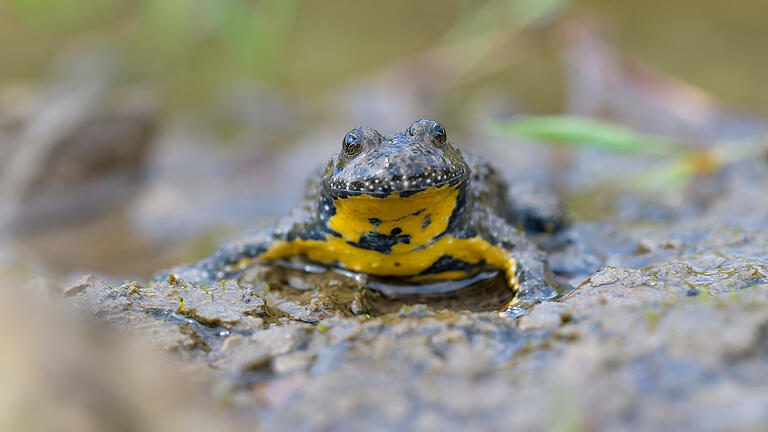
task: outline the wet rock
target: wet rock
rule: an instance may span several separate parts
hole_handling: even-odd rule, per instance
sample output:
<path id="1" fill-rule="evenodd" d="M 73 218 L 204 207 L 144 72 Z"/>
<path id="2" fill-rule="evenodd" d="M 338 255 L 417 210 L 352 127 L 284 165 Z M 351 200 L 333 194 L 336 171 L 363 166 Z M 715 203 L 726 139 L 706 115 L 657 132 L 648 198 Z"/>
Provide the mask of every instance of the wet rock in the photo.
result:
<path id="1" fill-rule="evenodd" d="M 639 241 L 636 250 L 636 254 L 644 254 L 653 252 L 657 251 L 661 249 L 670 249 L 672 250 L 679 249 L 683 246 L 679 241 L 675 240 L 666 240 L 659 242 L 652 239 L 645 238 Z"/>
<path id="2" fill-rule="evenodd" d="M 639 270 L 617 267 L 606 267 L 593 275 L 576 289 L 565 296 L 563 302 L 570 305 L 591 305 L 596 307 L 610 303 L 632 304 L 646 302 L 650 300 L 659 300 L 669 295 L 669 292 L 665 289 L 664 284 L 654 277 L 645 275 Z"/>
<path id="3" fill-rule="evenodd" d="M 238 346 L 233 352 L 229 361 L 231 368 L 241 373 L 245 373 L 249 372 L 262 370 L 271 371 L 270 362 L 272 356 L 269 349 L 259 344 L 253 343 L 246 343 Z"/>
<path id="4" fill-rule="evenodd" d="M 694 274 L 694 270 L 689 264 L 685 263 L 678 262 L 664 265 L 656 272 L 656 276 L 662 279 L 669 280 L 681 280 L 689 278 L 690 276 Z"/>
<path id="5" fill-rule="evenodd" d="M 89 274 L 82 277 L 79 281 L 74 284 L 69 286 L 62 290 L 61 295 L 63 298 L 69 297 L 78 293 L 89 287 L 92 287 L 95 282 L 95 275 Z"/>
<path id="6" fill-rule="evenodd" d="M 205 343 L 199 335 L 185 327 L 169 325 L 161 321 L 145 321 L 138 318 L 140 317 L 135 317 L 131 322 L 130 334 L 142 335 L 152 342 L 153 346 L 162 350 L 186 359 L 190 359 L 198 355 L 199 352 L 206 352 L 210 351 L 210 347 Z M 122 328 L 129 323 L 121 320 L 113 322 Z"/>
<path id="7" fill-rule="evenodd" d="M 716 275 L 717 280 L 711 283 L 708 287 L 711 291 L 717 291 L 725 293 L 754 286 L 765 283 L 768 279 L 766 270 L 763 266 L 751 265 L 735 265 L 719 269 Z"/>
<path id="8" fill-rule="evenodd" d="M 204 325 L 211 327 L 233 328 L 239 324 L 244 316 L 257 317 L 263 317 L 269 314 L 265 300 L 246 289 L 239 287 L 236 283 L 230 282 L 230 285 L 214 286 L 208 289 L 201 289 L 191 288 L 179 290 L 179 304 L 176 312 L 191 318 Z"/>
<path id="9" fill-rule="evenodd" d="M 398 316 L 403 318 L 412 317 L 425 317 L 429 316 L 434 315 L 434 312 L 429 309 L 427 305 L 420 304 L 416 304 L 411 306 L 403 305 L 398 312 Z"/>
<path id="10" fill-rule="evenodd" d="M 267 329 L 263 331 L 255 333 L 252 337 L 253 343 L 264 347 L 271 356 L 273 356 L 285 354 L 305 345 L 310 339 L 312 326 L 298 324 Z"/>
<path id="11" fill-rule="evenodd" d="M 273 369 L 276 374 L 281 375 L 294 373 L 306 370 L 314 363 L 314 354 L 303 352 L 298 352 L 300 353 L 289 354 L 277 357 L 273 359 L 272 366 Z"/>
<path id="12" fill-rule="evenodd" d="M 572 307 L 565 304 L 553 302 L 545 302 L 534 306 L 528 314 L 521 317 L 519 321 L 520 328 L 524 330 L 541 329 L 553 330 L 563 323 L 572 320 Z"/>

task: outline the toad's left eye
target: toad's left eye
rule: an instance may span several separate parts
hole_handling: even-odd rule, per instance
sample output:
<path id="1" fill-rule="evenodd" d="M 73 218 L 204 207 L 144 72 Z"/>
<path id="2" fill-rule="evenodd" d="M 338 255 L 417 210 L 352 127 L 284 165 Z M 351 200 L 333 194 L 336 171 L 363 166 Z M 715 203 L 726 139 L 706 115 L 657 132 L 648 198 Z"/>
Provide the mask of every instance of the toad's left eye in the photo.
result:
<path id="1" fill-rule="evenodd" d="M 447 141 L 447 136 L 444 127 L 439 123 L 435 121 L 424 119 L 420 119 L 412 124 L 407 131 L 410 136 L 420 138 L 421 138 L 427 135 L 434 145 L 441 147 Z"/>
<path id="2" fill-rule="evenodd" d="M 430 136 L 434 144 L 438 146 L 442 146 L 447 140 L 447 136 L 444 127 L 440 123 L 436 122 L 432 122 L 430 130 Z"/>

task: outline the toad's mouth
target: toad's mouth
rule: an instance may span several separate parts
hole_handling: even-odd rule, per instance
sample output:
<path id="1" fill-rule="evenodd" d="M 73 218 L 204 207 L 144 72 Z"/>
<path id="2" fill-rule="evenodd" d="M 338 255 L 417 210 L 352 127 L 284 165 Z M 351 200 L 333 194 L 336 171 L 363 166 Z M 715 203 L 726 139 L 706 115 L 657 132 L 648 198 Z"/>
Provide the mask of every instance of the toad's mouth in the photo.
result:
<path id="1" fill-rule="evenodd" d="M 450 173 L 436 171 L 419 174 L 406 177 L 398 175 L 383 179 L 375 178 L 345 182 L 339 181 L 324 182 L 326 189 L 333 198 L 343 198 L 366 195 L 377 198 L 384 198 L 392 196 L 407 197 L 435 188 L 439 189 L 448 186 L 456 186 L 466 181 L 468 172 L 463 171 Z"/>

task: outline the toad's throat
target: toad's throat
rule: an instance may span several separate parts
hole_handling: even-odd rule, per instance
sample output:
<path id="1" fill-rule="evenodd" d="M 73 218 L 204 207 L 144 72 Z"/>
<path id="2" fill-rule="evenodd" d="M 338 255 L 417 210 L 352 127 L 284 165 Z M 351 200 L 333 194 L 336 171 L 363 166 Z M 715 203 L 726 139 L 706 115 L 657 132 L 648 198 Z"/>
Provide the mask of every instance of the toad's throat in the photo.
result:
<path id="1" fill-rule="evenodd" d="M 405 197 L 395 194 L 381 198 L 368 195 L 353 196 L 334 200 L 335 213 L 328 221 L 328 227 L 350 245 L 387 254 L 401 254 L 426 247 L 437 237 L 445 232 L 456 209 L 460 184 L 430 188 Z"/>

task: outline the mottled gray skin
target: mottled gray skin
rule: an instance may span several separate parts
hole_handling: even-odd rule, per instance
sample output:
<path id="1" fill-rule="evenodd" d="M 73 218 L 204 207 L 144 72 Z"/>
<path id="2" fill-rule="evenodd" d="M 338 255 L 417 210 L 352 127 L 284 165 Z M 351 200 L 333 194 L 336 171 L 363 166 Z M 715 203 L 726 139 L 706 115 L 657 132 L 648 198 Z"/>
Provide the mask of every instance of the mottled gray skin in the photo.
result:
<path id="1" fill-rule="evenodd" d="M 235 276 L 228 268 L 245 258 L 257 258 L 274 242 L 301 239 L 324 240 L 332 236 L 340 236 L 328 227 L 328 221 L 335 213 L 334 200 L 342 200 L 350 196 L 365 194 L 382 198 L 395 194 L 406 196 L 434 186 L 459 184 L 459 195 L 447 229 L 435 238 L 448 234 L 459 239 L 478 236 L 510 252 L 518 260 L 518 275 L 522 290 L 517 294 L 525 304 L 553 296 L 555 283 L 546 264 L 544 253 L 525 236 L 524 231 L 534 234 L 557 231 L 567 224 L 563 206 L 556 198 L 532 189 L 522 189 L 538 195 L 534 197 L 509 193 L 510 188 L 495 168 L 481 157 L 469 154 L 465 155 L 448 141 L 443 127 L 439 123 L 420 119 L 403 132 L 387 137 L 372 129 L 360 127 L 352 130 L 343 139 L 341 152 L 332 157 L 325 169 L 308 182 L 306 201 L 289 216 L 283 218 L 272 228 L 252 234 L 223 247 L 194 265 L 171 270 L 175 275 L 189 281 L 209 282 Z M 379 233 L 376 241 L 356 246 L 388 253 L 388 241 L 398 240 Z M 460 269 L 468 264 L 454 259 L 445 259 L 432 272 Z M 159 279 L 167 278 L 167 271 L 155 277 Z"/>
<path id="2" fill-rule="evenodd" d="M 385 197 L 395 193 L 405 196 L 435 186 L 465 182 L 471 172 L 461 152 L 448 141 L 444 128 L 439 123 L 426 120 L 421 120 L 416 122 L 404 132 L 387 137 L 382 136 L 378 131 L 365 127 L 355 128 L 346 135 L 342 144 L 342 151 L 332 157 L 322 178 L 322 186 L 329 195 L 336 198 L 365 194 L 377 197 Z"/>

